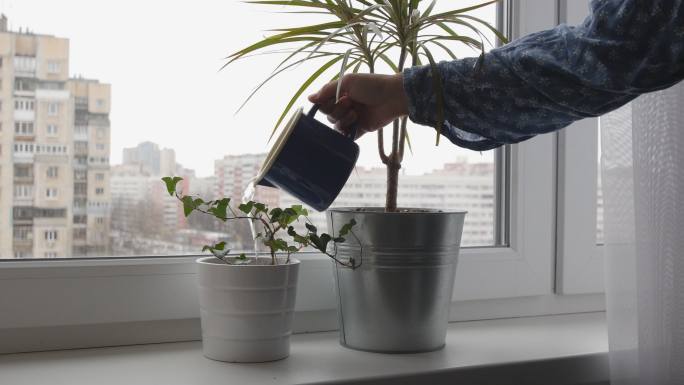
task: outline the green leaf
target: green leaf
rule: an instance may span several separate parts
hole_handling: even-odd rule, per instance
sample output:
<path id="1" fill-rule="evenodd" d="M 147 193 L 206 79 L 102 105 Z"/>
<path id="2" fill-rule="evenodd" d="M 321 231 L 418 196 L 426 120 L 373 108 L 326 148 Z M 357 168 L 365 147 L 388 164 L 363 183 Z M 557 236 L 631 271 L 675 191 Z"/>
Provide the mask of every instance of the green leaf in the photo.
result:
<path id="1" fill-rule="evenodd" d="M 193 211 L 196 207 L 193 198 L 190 196 L 182 196 L 181 200 L 183 204 L 184 213 L 185 217 L 188 217 Z"/>
<path id="2" fill-rule="evenodd" d="M 259 213 L 261 212 L 266 213 L 267 211 L 267 207 L 265 204 L 261 203 L 255 203 L 254 205 L 255 213 Z"/>
<path id="3" fill-rule="evenodd" d="M 275 223 L 278 222 L 278 218 L 282 215 L 283 210 L 280 208 L 275 208 L 271 210 L 269 214 L 270 216 L 270 221 L 271 223 Z"/>
<path id="4" fill-rule="evenodd" d="M 289 226 L 287 230 L 288 235 L 290 235 L 293 239 L 296 242 L 304 245 L 308 245 L 308 238 L 305 237 L 300 235 L 294 230 L 293 226 Z"/>
<path id="5" fill-rule="evenodd" d="M 234 258 L 237 260 L 243 260 L 243 261 L 247 259 L 246 255 L 243 253 L 242 253 L 238 256 Z"/>
<path id="6" fill-rule="evenodd" d="M 342 226 L 338 233 L 340 237 L 347 235 L 351 230 L 353 226 L 354 226 L 357 224 L 356 220 L 352 218 L 349 223 L 346 224 Z"/>
<path id="7" fill-rule="evenodd" d="M 248 201 L 250 202 L 240 204 L 237 208 L 245 214 L 250 214 L 252 211 L 254 207 L 255 203 L 254 201 Z"/>
<path id="8" fill-rule="evenodd" d="M 210 252 L 215 256 L 222 259 L 231 251 L 229 249 L 225 249 L 226 243 L 227 242 L 220 242 L 212 246 L 205 245 L 202 249 L 202 252 L 208 251 Z"/>
<path id="9" fill-rule="evenodd" d="M 299 216 L 306 216 L 308 215 L 308 211 L 301 205 L 294 205 L 290 208 Z"/>
<path id="10" fill-rule="evenodd" d="M 305 223 L 305 227 L 308 228 L 306 229 L 312 233 L 316 234 L 317 233 L 317 229 L 314 225 L 309 223 Z"/>
<path id="11" fill-rule="evenodd" d="M 208 211 L 216 217 L 225 220 L 227 217 L 227 209 L 229 205 L 230 201 L 230 198 L 224 198 L 214 202 L 216 205 L 216 207 L 211 207 Z"/>
<path id="12" fill-rule="evenodd" d="M 183 180 L 183 178 L 179 177 L 163 177 L 162 180 L 166 185 L 167 192 L 168 192 L 170 196 L 174 195 L 176 191 L 176 186 L 178 182 Z"/>

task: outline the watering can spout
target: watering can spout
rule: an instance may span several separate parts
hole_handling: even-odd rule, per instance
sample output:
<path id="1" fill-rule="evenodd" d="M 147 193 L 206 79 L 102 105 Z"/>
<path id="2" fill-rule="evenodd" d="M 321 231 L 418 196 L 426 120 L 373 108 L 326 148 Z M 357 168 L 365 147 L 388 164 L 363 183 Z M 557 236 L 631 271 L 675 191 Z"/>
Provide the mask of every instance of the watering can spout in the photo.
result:
<path id="1" fill-rule="evenodd" d="M 269 182 L 267 179 L 263 178 L 256 183 L 259 186 L 263 186 L 267 187 L 276 188 L 276 186 Z"/>

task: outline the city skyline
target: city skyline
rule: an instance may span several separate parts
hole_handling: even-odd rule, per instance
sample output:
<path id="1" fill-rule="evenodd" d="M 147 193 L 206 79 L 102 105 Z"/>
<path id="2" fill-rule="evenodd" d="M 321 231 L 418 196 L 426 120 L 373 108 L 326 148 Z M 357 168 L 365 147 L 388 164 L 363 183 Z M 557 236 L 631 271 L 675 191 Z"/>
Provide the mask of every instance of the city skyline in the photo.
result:
<path id="1" fill-rule="evenodd" d="M 227 154 L 260 153 L 265 151 L 269 134 L 280 112 L 303 78 L 308 77 L 313 67 L 306 64 L 286 73 L 264 89 L 236 116 L 235 111 L 252 89 L 271 72 L 278 61 L 276 57 L 265 56 L 260 60 L 239 62 L 225 70 L 218 71 L 228 53 L 261 38 L 264 30 L 297 22 L 294 15 L 284 19 L 282 14 L 263 12 L 262 8 L 238 2 L 202 1 L 189 8 L 181 2 L 165 3 L 165 18 L 158 17 L 158 6 L 149 2 L 135 2 L 135 12 L 130 12 L 125 2 L 99 2 L 72 0 L 68 8 L 59 2 L 43 0 L 5 1 L 5 9 L 13 30 L 28 29 L 35 32 L 70 38 L 71 75 L 82 73 L 114 85 L 111 121 L 118 128 L 112 132 L 112 164 L 122 164 L 121 150 L 147 140 L 177 151 L 177 161 L 194 170 L 202 177 L 213 174 L 213 161 Z M 492 152 L 480 153 L 460 149 L 447 141 L 435 148 L 434 129 L 410 124 L 410 130 L 413 154 L 407 153 L 404 169 L 410 174 L 421 174 L 464 155 L 473 161 L 493 161 Z M 367 135 L 360 139 L 361 151 L 359 165 L 369 167 L 381 164 L 375 149 L 375 135 Z M 495 7 L 491 6 L 477 11 L 472 15 L 495 21 Z M 455 53 L 460 57 L 474 56 L 478 53 L 454 44 Z M 311 91 L 325 82 L 327 76 L 312 85 Z M 296 103 L 307 108 L 304 96 Z M 155 29 L 149 29 L 150 20 L 155 20 Z M 435 10 L 449 5 L 438 3 Z M 121 20 L 125 20 L 126 28 L 120 28 Z M 242 15 L 228 18 L 226 23 L 226 15 Z"/>

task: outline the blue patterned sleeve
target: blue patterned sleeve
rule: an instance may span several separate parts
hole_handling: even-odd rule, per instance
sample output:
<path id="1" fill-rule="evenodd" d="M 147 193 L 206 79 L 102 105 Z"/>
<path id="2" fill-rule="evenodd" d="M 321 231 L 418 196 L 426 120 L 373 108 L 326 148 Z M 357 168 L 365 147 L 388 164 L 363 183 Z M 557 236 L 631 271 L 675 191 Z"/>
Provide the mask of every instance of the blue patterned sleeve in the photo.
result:
<path id="1" fill-rule="evenodd" d="M 443 135 L 457 145 L 474 150 L 488 150 L 504 144 L 520 142 L 540 134 L 560 129 L 579 119 L 598 116 L 617 108 L 644 93 L 666 88 L 684 79 L 684 0 L 594 0 L 591 5 L 591 15 L 579 26 L 561 25 L 553 29 L 532 34 L 489 52 L 478 67 L 474 58 L 438 63 L 445 100 L 445 121 Z M 430 66 L 410 68 L 404 71 L 404 86 L 409 99 L 409 116 L 413 122 L 437 127 L 436 102 Z"/>

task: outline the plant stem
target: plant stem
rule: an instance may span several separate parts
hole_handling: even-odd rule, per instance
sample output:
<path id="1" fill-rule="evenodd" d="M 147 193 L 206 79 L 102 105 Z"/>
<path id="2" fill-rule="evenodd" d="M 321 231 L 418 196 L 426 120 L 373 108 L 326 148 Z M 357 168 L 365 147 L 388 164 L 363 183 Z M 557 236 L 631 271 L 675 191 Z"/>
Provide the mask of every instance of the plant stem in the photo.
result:
<path id="1" fill-rule="evenodd" d="M 393 123 L 392 150 L 385 164 L 387 169 L 387 187 L 385 209 L 386 212 L 395 212 L 397 208 L 399 169 L 401 169 L 401 165 L 403 154 L 403 142 L 400 147 L 400 119 L 396 119 Z M 406 43 L 402 42 L 402 46 L 399 61 L 398 70 L 400 74 L 403 70 L 407 55 L 407 48 Z M 401 142 L 405 137 L 405 127 L 401 125 Z"/>

